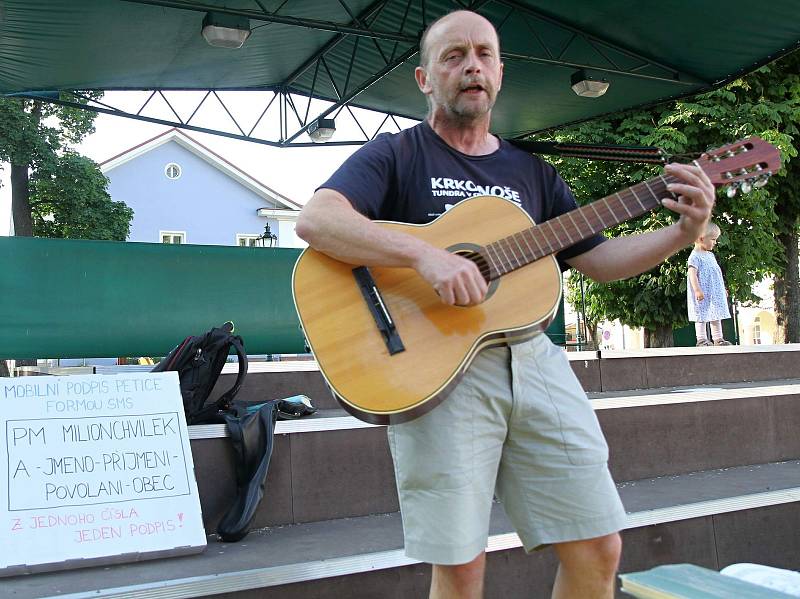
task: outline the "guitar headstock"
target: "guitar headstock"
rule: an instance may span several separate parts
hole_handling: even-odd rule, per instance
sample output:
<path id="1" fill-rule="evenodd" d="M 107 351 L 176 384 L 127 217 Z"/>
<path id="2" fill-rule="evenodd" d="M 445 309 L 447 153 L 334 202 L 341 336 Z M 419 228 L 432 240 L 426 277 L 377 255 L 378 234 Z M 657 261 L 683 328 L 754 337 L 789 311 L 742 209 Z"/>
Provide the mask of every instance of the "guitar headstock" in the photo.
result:
<path id="1" fill-rule="evenodd" d="M 778 149 L 758 137 L 755 136 L 706 152 L 696 161 L 715 186 L 727 186 L 727 195 L 732 198 L 739 190 L 747 194 L 754 187 L 763 187 L 767 182 L 770 176 L 781 168 L 781 157 Z"/>

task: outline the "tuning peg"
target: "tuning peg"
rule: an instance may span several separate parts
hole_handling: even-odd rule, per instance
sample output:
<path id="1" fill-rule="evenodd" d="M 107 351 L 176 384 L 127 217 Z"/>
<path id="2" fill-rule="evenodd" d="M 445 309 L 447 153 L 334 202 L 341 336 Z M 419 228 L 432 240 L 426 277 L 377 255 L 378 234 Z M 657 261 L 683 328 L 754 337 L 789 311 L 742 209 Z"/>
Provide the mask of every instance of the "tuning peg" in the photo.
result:
<path id="1" fill-rule="evenodd" d="M 759 176 L 753 184 L 757 188 L 761 188 L 765 186 L 768 182 L 771 175 L 771 171 L 767 171 L 767 172 Z"/>
<path id="2" fill-rule="evenodd" d="M 726 186 L 725 191 L 728 198 L 734 198 L 739 190 L 739 185 L 736 181 Z"/>
<path id="3" fill-rule="evenodd" d="M 747 194 L 752 191 L 755 178 L 752 178 L 741 181 L 740 185 L 740 189 L 743 193 Z"/>

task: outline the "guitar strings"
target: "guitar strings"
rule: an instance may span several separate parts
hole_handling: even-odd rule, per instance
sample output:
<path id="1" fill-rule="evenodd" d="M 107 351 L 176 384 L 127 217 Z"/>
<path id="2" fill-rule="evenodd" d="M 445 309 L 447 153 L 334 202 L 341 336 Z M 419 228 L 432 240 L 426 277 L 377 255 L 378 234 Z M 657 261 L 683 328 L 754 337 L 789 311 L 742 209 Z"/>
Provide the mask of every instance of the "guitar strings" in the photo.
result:
<path id="1" fill-rule="evenodd" d="M 481 274 L 487 282 L 491 281 L 543 257 L 551 255 L 573 244 L 565 222 L 571 221 L 571 228 L 578 233 L 579 241 L 588 237 L 581 229 L 573 215 L 579 215 L 589 227 L 589 234 L 599 233 L 609 227 L 644 214 L 660 204 L 659 196 L 670 195 L 675 199 L 676 195 L 666 190 L 666 185 L 678 181 L 672 176 L 664 174 L 632 186 L 622 191 L 590 203 L 534 226 L 485 245 L 477 255 L 481 261 L 475 260 Z M 636 191 L 652 196 L 646 200 L 651 203 L 655 199 L 657 203 L 649 207 L 644 205 Z M 553 222 L 560 225 L 566 234 L 569 244 L 555 232 Z M 624 211 L 623 217 L 618 216 L 611 204 L 616 196 L 616 202 Z M 626 204 L 630 203 L 632 196 L 642 209 L 634 207 L 634 215 Z M 538 246 L 540 251 L 536 251 L 528 241 L 528 236 Z M 521 237 L 529 252 L 517 241 L 517 236 Z M 545 242 L 548 251 L 543 251 L 539 239 Z M 602 216 L 607 217 L 611 225 L 607 225 Z M 512 242 L 519 247 L 519 251 L 514 249 Z M 516 259 L 516 264 L 507 255 Z M 545 225 L 550 229 L 549 235 Z M 492 257 L 492 250 L 496 258 Z"/>

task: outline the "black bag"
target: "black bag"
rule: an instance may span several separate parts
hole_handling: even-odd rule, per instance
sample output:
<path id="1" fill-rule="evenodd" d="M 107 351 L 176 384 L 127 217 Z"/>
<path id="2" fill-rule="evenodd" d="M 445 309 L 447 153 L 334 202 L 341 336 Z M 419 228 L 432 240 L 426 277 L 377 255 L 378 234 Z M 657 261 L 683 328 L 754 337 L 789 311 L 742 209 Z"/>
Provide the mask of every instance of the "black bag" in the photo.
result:
<path id="1" fill-rule="evenodd" d="M 278 413 L 276 400 L 260 404 L 253 410 L 249 410 L 246 404 L 234 402 L 230 409 L 222 414 L 228 430 L 235 454 L 237 491 L 235 499 L 218 524 L 217 533 L 223 542 L 237 542 L 248 534 L 252 520 L 264 495 L 267 474 L 273 449 L 274 428 Z"/>
<path id="2" fill-rule="evenodd" d="M 228 410 L 247 373 L 247 359 L 241 337 L 233 334 L 234 326 L 232 322 L 227 322 L 218 328 L 213 328 L 203 335 L 188 337 L 153 368 L 151 372 L 177 371 L 179 375 L 181 392 L 187 424 L 221 422 L 219 412 Z M 239 369 L 235 384 L 215 402 L 206 407 L 205 403 L 218 379 L 232 347 L 236 350 Z"/>
<path id="3" fill-rule="evenodd" d="M 236 458 L 236 475 L 237 491 L 236 498 L 218 524 L 217 533 L 224 542 L 237 542 L 247 535 L 259 504 L 264 496 L 267 474 L 273 449 L 274 428 L 276 420 L 295 419 L 313 414 L 316 410 L 309 398 L 302 394 L 288 398 L 276 399 L 261 403 L 233 402 L 228 411 L 221 414 L 227 426 Z"/>

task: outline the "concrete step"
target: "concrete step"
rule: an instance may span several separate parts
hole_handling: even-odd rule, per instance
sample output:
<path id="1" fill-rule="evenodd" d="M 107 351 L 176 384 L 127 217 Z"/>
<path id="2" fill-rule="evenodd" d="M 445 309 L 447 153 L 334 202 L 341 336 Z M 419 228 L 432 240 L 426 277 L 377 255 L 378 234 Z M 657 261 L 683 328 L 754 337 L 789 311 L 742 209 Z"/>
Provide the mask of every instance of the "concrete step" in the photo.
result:
<path id="1" fill-rule="evenodd" d="M 723 386 L 662 389 L 657 391 L 596 393 L 589 395 L 610 446 L 610 468 L 617 482 L 759 463 L 782 461 L 800 457 L 800 380 L 730 384 Z M 393 512 L 399 510 L 392 465 L 384 427 L 369 425 L 338 410 L 322 410 L 311 418 L 277 423 L 274 450 L 267 480 L 266 496 L 255 518 L 254 527 L 302 523 Z M 214 530 L 235 493 L 233 458 L 224 425 L 190 426 L 190 435 L 206 530 Z"/>
<path id="2" fill-rule="evenodd" d="M 3 596 L 22 599 L 58 596 L 62 599 L 105 598 L 170 599 L 211 596 L 295 599 L 357 597 L 426 598 L 430 568 L 403 556 L 400 514 L 394 513 L 254 530 L 239 544 L 222 544 L 210 537 L 207 551 L 201 555 L 78 570 L 14 577 L 2 581 Z M 626 528 L 621 573 L 642 570 L 661 563 L 688 562 L 715 569 L 737 562 L 753 561 L 796 570 L 800 539 L 796 532 L 800 524 L 800 460 L 786 462 L 757 464 L 621 483 L 619 487 L 629 518 Z M 556 566 L 552 551 L 545 550 L 526 556 L 500 505 L 495 504 L 492 515 L 486 597 L 548 597 Z"/>
<path id="3" fill-rule="evenodd" d="M 572 367 L 589 393 L 611 447 L 611 468 L 631 516 L 621 572 L 643 570 L 660 563 L 684 561 L 718 569 L 736 561 L 753 561 L 797 569 L 800 487 L 798 476 L 800 409 L 800 380 L 784 380 L 798 375 L 798 345 L 757 348 L 675 348 L 637 352 L 586 352 L 570 355 Z M 253 525 L 255 530 L 241 543 L 228 545 L 213 540 L 203 555 L 12 578 L 0 581 L 0 595 L 12 597 L 188 597 L 218 595 L 229 597 L 426 597 L 430 570 L 404 557 L 392 468 L 383 428 L 364 424 L 338 409 L 314 361 L 252 363 L 242 398 L 254 401 L 300 394 L 310 395 L 321 412 L 308 419 L 278 423 L 266 494 Z M 547 596 L 556 564 L 550 550 L 526 557 L 499 506 L 493 518 L 486 597 Z M 206 531 L 212 532 L 235 492 L 233 458 L 225 426 L 189 427 Z M 227 364 L 217 390 L 231 385 L 236 366 Z"/>
<path id="4" fill-rule="evenodd" d="M 800 367 L 800 343 L 783 345 L 670 348 L 655 348 L 644 350 L 615 351 L 609 350 L 573 352 L 566 353 L 574 372 L 587 392 L 607 392 L 638 389 L 652 389 L 682 385 L 701 385 L 789 379 L 799 376 Z M 288 360 L 273 362 L 254 361 L 249 363 L 248 374 L 238 397 L 247 401 L 258 401 L 300 394 L 308 395 L 319 409 L 334 409 L 339 407 L 332 395 L 315 360 Z M 224 368 L 219 381 L 211 397 L 215 399 L 233 384 L 238 367 L 236 363 L 227 363 Z"/>
<path id="5" fill-rule="evenodd" d="M 257 402 L 303 394 L 307 395 L 318 409 L 335 409 L 339 407 L 321 373 L 315 360 L 299 361 L 253 362 L 248 363 L 248 373 L 236 398 L 245 401 Z M 211 401 L 215 400 L 234 385 L 238 371 L 238 363 L 226 363 L 219 379 L 210 396 Z"/>
<path id="6" fill-rule="evenodd" d="M 329 388 L 315 360 L 290 360 L 269 362 L 253 361 L 248 363 L 248 373 L 237 397 L 245 401 L 261 401 L 301 394 L 307 395 L 318 409 L 336 409 L 340 407 Z M 598 352 L 592 351 L 568 352 L 568 357 L 575 373 L 586 390 L 601 391 Z M 210 396 L 210 401 L 215 400 L 233 385 L 238 371 L 238 363 L 226 363 L 220 377 Z"/>
<path id="7" fill-rule="evenodd" d="M 603 350 L 599 352 L 601 391 L 660 388 L 678 385 L 701 385 L 789 379 L 797 377 L 800 369 L 800 344 L 692 347 L 684 348 L 655 348 L 623 351 Z"/>

